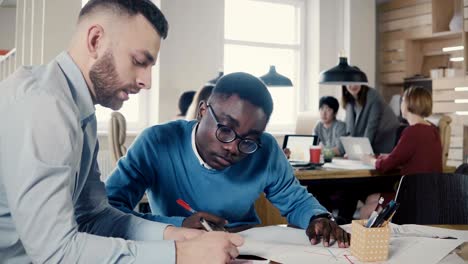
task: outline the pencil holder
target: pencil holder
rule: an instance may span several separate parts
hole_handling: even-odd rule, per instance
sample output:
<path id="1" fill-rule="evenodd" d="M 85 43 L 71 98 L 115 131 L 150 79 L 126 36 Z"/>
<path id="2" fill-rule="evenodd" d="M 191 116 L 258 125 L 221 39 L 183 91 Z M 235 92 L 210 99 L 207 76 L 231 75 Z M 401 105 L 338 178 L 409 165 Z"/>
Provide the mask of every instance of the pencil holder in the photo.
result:
<path id="1" fill-rule="evenodd" d="M 352 237 L 350 249 L 353 256 L 357 258 L 361 261 L 383 261 L 388 259 L 389 245 L 390 233 L 390 229 L 388 225 L 382 227 L 376 228 L 367 228 L 364 226 L 367 220 L 353 220 L 352 223 L 352 230 L 351 228 Z"/>

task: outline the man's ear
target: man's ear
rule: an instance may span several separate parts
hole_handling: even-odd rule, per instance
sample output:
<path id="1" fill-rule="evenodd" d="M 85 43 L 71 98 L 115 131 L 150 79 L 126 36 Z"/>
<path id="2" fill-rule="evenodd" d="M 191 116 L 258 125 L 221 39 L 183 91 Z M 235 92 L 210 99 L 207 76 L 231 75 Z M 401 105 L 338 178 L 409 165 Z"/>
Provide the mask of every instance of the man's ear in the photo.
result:
<path id="1" fill-rule="evenodd" d="M 207 109 L 207 105 L 206 105 L 205 101 L 201 100 L 199 104 L 197 110 L 198 108 L 197 113 L 197 117 L 196 117 L 198 121 L 200 121 L 202 116 L 206 114 L 205 113 Z"/>
<path id="2" fill-rule="evenodd" d="M 98 24 L 94 25 L 93 25 L 88 29 L 87 36 L 87 47 L 89 55 L 94 59 L 97 59 L 99 55 L 98 53 L 103 46 L 103 42 L 104 30 L 102 26 Z"/>

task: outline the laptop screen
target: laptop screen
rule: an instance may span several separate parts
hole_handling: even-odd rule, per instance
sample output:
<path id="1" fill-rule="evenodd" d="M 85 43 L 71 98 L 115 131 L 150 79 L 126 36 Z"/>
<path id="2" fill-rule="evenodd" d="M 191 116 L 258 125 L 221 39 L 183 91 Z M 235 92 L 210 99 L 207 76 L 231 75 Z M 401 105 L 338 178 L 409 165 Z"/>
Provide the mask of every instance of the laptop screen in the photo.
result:
<path id="1" fill-rule="evenodd" d="M 318 137 L 314 135 L 285 135 L 283 143 L 283 149 L 288 148 L 291 152 L 290 161 L 304 161 L 309 162 L 309 149 L 311 145 L 317 145 L 318 141 Z"/>

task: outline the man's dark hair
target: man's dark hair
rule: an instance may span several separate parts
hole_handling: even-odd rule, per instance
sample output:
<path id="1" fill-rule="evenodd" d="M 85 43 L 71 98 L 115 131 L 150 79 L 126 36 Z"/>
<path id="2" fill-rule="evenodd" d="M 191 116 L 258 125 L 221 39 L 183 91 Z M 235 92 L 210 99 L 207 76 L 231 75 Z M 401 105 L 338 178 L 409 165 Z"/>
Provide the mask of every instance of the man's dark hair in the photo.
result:
<path id="1" fill-rule="evenodd" d="M 79 21 L 84 17 L 97 11 L 103 9 L 110 10 L 120 15 L 134 16 L 138 14 L 142 15 L 151 23 L 154 28 L 163 39 L 167 38 L 168 30 L 168 23 L 165 17 L 158 7 L 153 3 L 149 0 L 90 0 L 81 10 L 79 16 Z"/>
<path id="2" fill-rule="evenodd" d="M 213 96 L 218 95 L 224 96 L 228 97 L 232 95 L 238 95 L 242 99 L 251 103 L 256 106 L 261 108 L 267 116 L 267 120 L 269 119 L 273 110 L 273 101 L 271 96 L 265 84 L 258 78 L 254 76 L 247 73 L 239 72 L 238 72 L 225 75 L 218 80 L 215 87 L 212 92 Z"/>
<path id="3" fill-rule="evenodd" d="M 339 107 L 339 103 L 338 101 L 335 97 L 331 96 L 324 96 L 320 98 L 319 105 L 319 109 L 322 108 L 323 105 L 327 105 L 329 107 L 333 110 L 335 115 L 338 111 Z"/>
<path id="4" fill-rule="evenodd" d="M 182 94 L 179 99 L 178 103 L 178 107 L 180 111 L 180 116 L 185 116 L 189 107 L 193 100 L 195 93 L 195 91 L 191 90 L 193 91 L 187 91 L 183 93 Z"/>

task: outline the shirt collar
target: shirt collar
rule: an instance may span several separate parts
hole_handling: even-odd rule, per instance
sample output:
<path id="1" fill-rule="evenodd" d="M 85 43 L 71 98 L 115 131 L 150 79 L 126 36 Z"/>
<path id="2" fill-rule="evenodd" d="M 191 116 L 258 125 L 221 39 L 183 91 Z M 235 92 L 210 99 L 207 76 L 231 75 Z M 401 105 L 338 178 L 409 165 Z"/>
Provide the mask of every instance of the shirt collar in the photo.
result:
<path id="1" fill-rule="evenodd" d="M 196 147 L 195 138 L 195 134 L 198 127 L 198 123 L 197 123 L 193 126 L 191 136 L 192 149 L 200 164 L 204 167 L 208 169 L 213 170 L 213 168 L 208 165 L 201 157 L 198 152 L 197 148 Z"/>
<path id="2" fill-rule="evenodd" d="M 80 113 L 80 122 L 85 123 L 92 118 L 95 112 L 95 107 L 89 90 L 85 80 L 81 71 L 68 53 L 65 51 L 56 56 L 56 60 L 59 66 L 62 70 L 66 78 L 70 88 L 72 94 Z"/>

